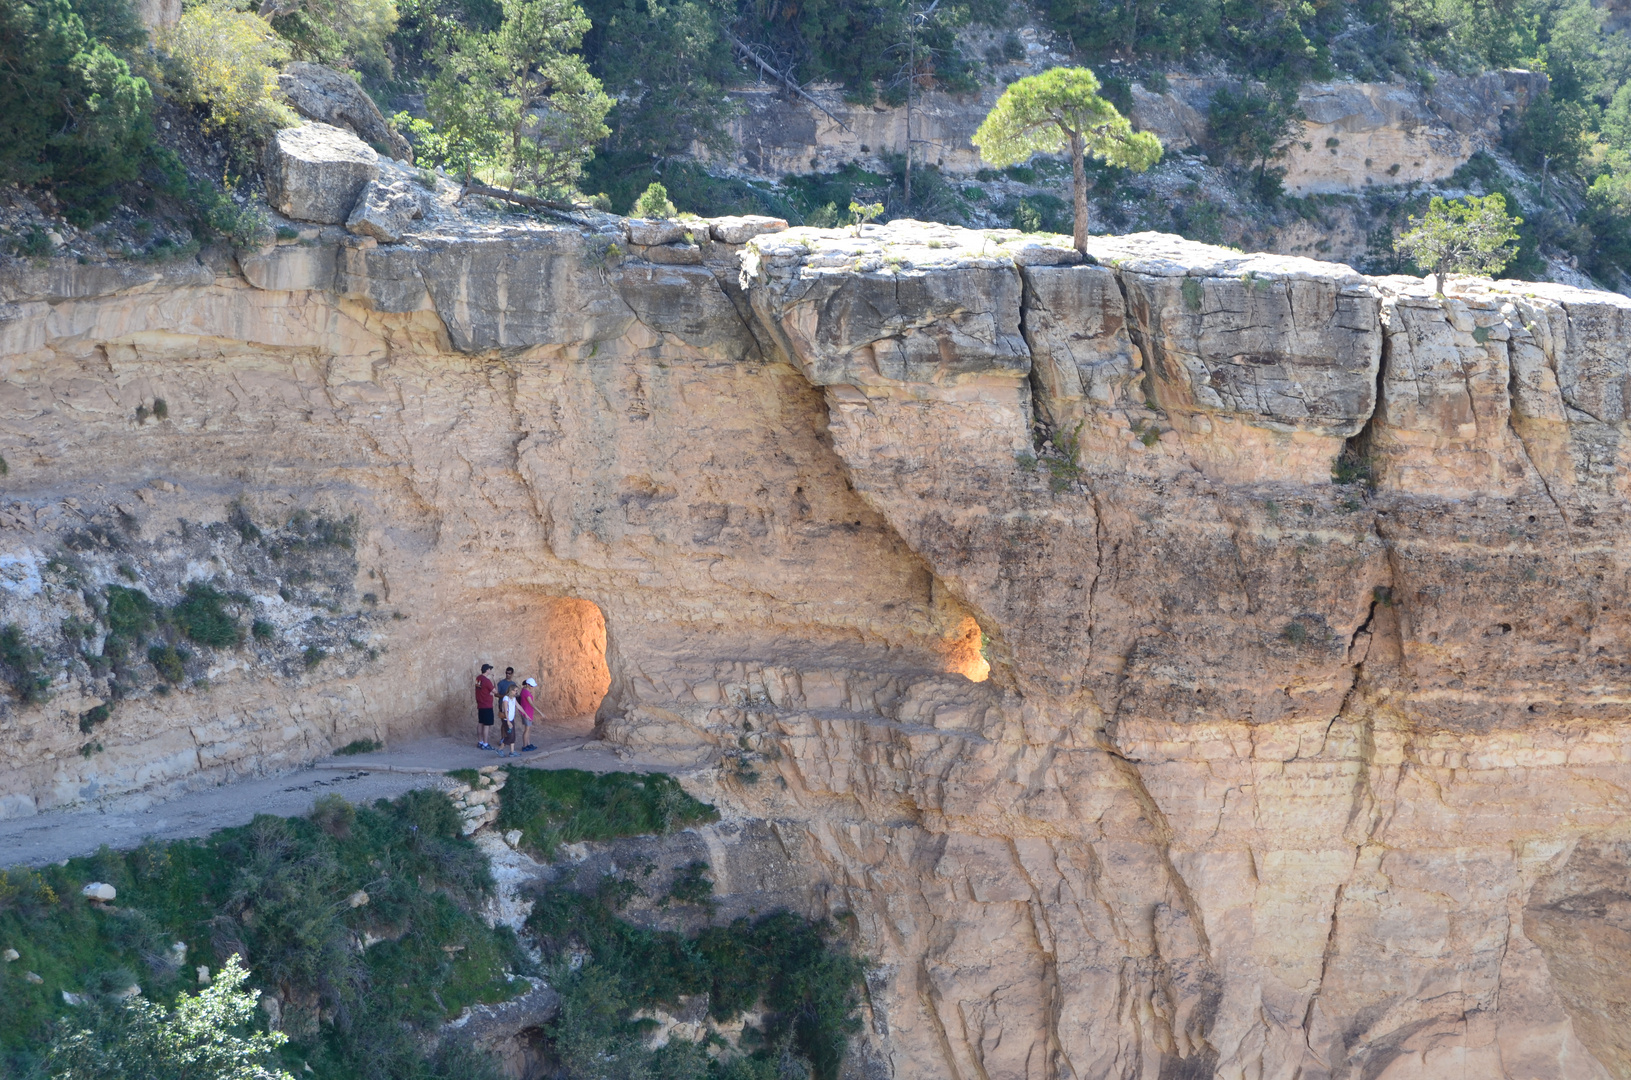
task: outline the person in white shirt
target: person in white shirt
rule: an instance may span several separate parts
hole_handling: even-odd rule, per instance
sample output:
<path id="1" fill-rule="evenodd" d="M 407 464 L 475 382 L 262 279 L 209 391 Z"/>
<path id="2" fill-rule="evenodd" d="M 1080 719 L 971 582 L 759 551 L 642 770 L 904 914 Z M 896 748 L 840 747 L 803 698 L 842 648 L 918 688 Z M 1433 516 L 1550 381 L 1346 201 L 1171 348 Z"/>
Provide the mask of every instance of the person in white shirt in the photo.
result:
<path id="1" fill-rule="evenodd" d="M 513 683 L 503 698 L 503 720 L 504 730 L 498 752 L 500 757 L 519 756 L 515 750 L 515 732 L 517 716 L 517 701 L 518 687 Z"/>

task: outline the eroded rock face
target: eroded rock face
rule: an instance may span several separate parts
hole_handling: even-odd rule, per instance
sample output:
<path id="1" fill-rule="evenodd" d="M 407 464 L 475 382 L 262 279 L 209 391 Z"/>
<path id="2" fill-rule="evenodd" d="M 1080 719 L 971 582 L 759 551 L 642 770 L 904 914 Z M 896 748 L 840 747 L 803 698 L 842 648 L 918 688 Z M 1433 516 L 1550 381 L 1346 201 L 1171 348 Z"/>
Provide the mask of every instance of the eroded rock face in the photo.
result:
<path id="1" fill-rule="evenodd" d="M 154 575 L 168 544 L 173 582 L 218 579 L 295 633 L 329 619 L 367 629 L 367 645 L 289 678 L 295 644 L 199 652 L 208 684 L 118 698 L 87 757 L 76 717 L 107 683 L 68 651 L 52 670 L 54 699 L 0 716 L 0 783 L 16 813 L 119 790 L 217 780 L 370 736 L 468 727 L 473 665 L 491 658 L 583 670 L 544 698 L 575 710 L 600 694 L 599 735 L 686 767 L 685 784 L 787 851 L 811 913 L 850 912 L 871 974 L 860 1075 L 1030 1077 L 1602 1078 L 1624 1070 L 1614 972 L 1631 965 L 1617 919 L 1631 763 L 1624 700 L 1631 669 L 1623 432 L 1625 300 L 1551 285 L 1454 281 L 1446 300 L 1405 279 L 1366 280 L 1337 265 L 1247 256 L 1151 236 L 1097 241 L 1087 264 L 1056 239 L 907 223 L 843 234 L 791 229 L 736 242 L 693 228 L 693 264 L 663 264 L 623 232 L 518 226 L 451 232 L 422 224 L 389 247 L 333 229 L 214 268 L 15 267 L 0 272 L 0 422 L 11 472 L 1 512 L 0 619 L 58 648 L 64 608 L 119 582 L 121 558 Z M 267 536 L 284 545 L 297 509 L 355 512 L 354 563 L 311 616 L 275 591 Z M 166 420 L 134 419 L 162 396 Z"/>

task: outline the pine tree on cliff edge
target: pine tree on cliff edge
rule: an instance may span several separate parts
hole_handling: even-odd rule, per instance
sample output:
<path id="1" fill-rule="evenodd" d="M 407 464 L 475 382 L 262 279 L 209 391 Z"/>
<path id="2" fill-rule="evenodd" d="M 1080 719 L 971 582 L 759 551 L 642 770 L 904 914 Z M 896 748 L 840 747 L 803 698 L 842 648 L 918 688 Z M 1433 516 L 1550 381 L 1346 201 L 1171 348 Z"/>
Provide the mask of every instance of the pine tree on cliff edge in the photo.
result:
<path id="1" fill-rule="evenodd" d="M 998 167 L 1018 164 L 1036 153 L 1070 152 L 1073 170 L 1074 220 L 1074 247 L 1085 253 L 1088 234 L 1087 182 L 1084 159 L 1088 153 L 1114 166 L 1142 172 L 1159 161 L 1163 152 L 1158 140 L 1149 132 L 1135 132 L 1113 104 L 1099 96 L 1100 82 L 1090 70 L 1083 68 L 1057 68 L 1011 83 L 971 140 L 985 162 Z"/>
<path id="2" fill-rule="evenodd" d="M 1507 214 L 1505 196 L 1495 193 L 1482 198 L 1470 196 L 1462 200 L 1448 202 L 1440 197 L 1432 197 L 1426 216 L 1409 218 L 1413 228 L 1395 240 L 1395 250 L 1409 255 L 1419 266 L 1435 277 L 1435 294 L 1443 295 L 1447 273 L 1498 274 L 1515 255 L 1515 249 L 1507 245 L 1520 238 L 1516 228 L 1524 222 Z"/>

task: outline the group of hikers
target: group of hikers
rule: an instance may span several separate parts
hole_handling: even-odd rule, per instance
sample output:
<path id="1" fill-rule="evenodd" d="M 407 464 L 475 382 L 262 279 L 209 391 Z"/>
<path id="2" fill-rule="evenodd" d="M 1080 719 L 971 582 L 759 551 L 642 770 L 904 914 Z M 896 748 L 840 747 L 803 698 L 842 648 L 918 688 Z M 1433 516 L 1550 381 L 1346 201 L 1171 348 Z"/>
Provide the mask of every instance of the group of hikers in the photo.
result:
<path id="1" fill-rule="evenodd" d="M 512 757 L 538 749 L 531 741 L 531 729 L 535 716 L 534 694 L 539 684 L 531 676 L 517 683 L 513 667 L 506 667 L 504 677 L 495 685 L 489 675 L 494 669 L 492 664 L 482 664 L 475 686 L 475 692 L 478 716 L 478 749 L 496 750 L 500 757 Z M 496 722 L 500 727 L 497 747 L 489 743 Z"/>

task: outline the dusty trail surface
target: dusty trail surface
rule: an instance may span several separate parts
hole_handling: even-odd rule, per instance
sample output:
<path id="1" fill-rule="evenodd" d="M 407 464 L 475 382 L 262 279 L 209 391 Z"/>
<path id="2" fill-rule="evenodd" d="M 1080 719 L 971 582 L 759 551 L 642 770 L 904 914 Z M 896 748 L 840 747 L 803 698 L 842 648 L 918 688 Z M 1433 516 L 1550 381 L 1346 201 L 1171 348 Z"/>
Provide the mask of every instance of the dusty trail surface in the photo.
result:
<path id="1" fill-rule="evenodd" d="M 237 781 L 189 792 L 161 801 L 140 793 L 112 799 L 95 806 L 56 811 L 0 822 L 0 866 L 38 866 L 92 853 L 104 843 L 119 850 L 134 847 L 148 839 L 169 840 L 204 836 L 218 829 L 245 824 L 257 814 L 293 816 L 307 812 L 316 798 L 336 792 L 355 804 L 395 797 L 417 787 L 449 785 L 444 775 L 448 770 L 496 764 L 500 759 L 465 740 L 435 736 L 370 754 L 322 759 L 311 766 L 283 774 Z M 604 744 L 588 741 L 582 733 L 537 737 L 538 751 L 505 761 L 505 765 L 556 769 L 670 771 L 637 755 L 620 757 Z"/>

